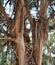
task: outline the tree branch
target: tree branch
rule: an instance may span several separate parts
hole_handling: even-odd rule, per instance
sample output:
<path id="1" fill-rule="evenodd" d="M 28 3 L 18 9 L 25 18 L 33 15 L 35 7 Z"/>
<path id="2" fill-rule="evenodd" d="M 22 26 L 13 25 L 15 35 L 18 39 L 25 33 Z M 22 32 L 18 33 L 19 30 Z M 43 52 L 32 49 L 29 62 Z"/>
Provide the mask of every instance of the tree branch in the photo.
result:
<path id="1" fill-rule="evenodd" d="M 48 20 L 49 20 L 53 19 L 55 15 L 53 12 L 48 18 Z M 50 22 L 51 21 L 49 21 L 49 22 Z"/>
<path id="2" fill-rule="evenodd" d="M 31 25 L 33 25 L 33 18 L 32 18 L 29 10 L 29 6 L 27 0 L 25 0 L 25 7 L 27 15 Z"/>
<path id="3" fill-rule="evenodd" d="M 0 4 L 0 9 L 1 13 L 5 14 L 4 15 L 4 18 L 7 20 L 9 20 L 9 17 L 5 11 L 5 10 L 1 3 Z"/>
<path id="4" fill-rule="evenodd" d="M 40 9 L 39 15 L 45 17 L 46 17 L 46 13 L 48 5 L 49 4 L 47 0 L 41 0 Z"/>
<path id="5" fill-rule="evenodd" d="M 24 1 L 22 0 L 21 0 L 19 4 L 18 5 L 16 16 L 15 22 L 16 20 L 15 25 L 15 26 L 13 30 L 15 32 L 16 36 L 19 34 L 20 27 L 20 23 L 21 19 L 20 21 L 21 16 L 21 12 L 24 5 Z"/>
<path id="6" fill-rule="evenodd" d="M 2 38 L 1 36 L 0 40 L 2 40 L 13 41 L 15 42 L 15 39 L 10 37 L 4 37 Z"/>

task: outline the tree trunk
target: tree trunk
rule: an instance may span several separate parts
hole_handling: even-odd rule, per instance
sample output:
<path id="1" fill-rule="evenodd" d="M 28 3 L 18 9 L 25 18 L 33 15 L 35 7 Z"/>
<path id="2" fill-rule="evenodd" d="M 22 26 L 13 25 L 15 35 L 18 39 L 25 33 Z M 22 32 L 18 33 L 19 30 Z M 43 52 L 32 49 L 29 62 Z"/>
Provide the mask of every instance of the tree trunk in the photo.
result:
<path id="1" fill-rule="evenodd" d="M 24 65 L 24 56 L 25 56 L 25 44 L 24 44 L 23 31 L 25 30 L 22 27 L 20 28 L 20 26 L 22 22 L 22 26 L 23 26 L 23 23 L 24 21 L 22 21 L 23 20 L 23 18 L 21 18 L 21 15 L 22 15 L 22 17 L 23 17 L 22 12 L 23 12 L 24 0 L 21 0 L 19 1 L 19 4 L 17 4 L 18 5 L 18 8 L 17 7 L 16 20 L 15 20 L 14 34 L 15 34 L 16 42 L 15 42 L 15 45 L 16 45 L 16 54 L 17 54 L 18 63 L 19 65 Z M 20 29 L 21 29 L 21 32 Z M 22 19 L 22 20 L 21 19 Z M 22 28 L 22 29 L 21 28 Z"/>
<path id="2" fill-rule="evenodd" d="M 48 21 L 46 20 L 46 10 L 47 10 L 47 6 L 48 6 L 48 1 L 45 0 L 41 0 L 41 5 L 40 6 L 39 20 L 38 21 L 35 21 L 36 23 L 34 24 L 34 26 L 33 26 L 33 31 L 32 32 L 33 32 L 32 36 L 33 35 L 33 56 L 34 56 L 34 60 L 35 60 L 36 65 L 41 65 L 42 63 L 43 44 L 47 35 L 47 24 L 48 24 Z M 34 31 L 34 32 L 33 32 Z"/>
<path id="3" fill-rule="evenodd" d="M 33 26 L 34 27 L 33 32 L 34 30 L 33 35 L 33 54 L 36 65 L 41 65 L 42 61 L 42 57 L 43 49 L 43 44 L 45 39 L 47 35 L 47 24 L 45 24 L 45 22 L 38 21 L 38 23 L 37 21 L 35 27 Z"/>
<path id="4" fill-rule="evenodd" d="M 18 61 L 19 65 L 24 65 L 24 61 L 25 51 L 25 46 L 23 36 L 21 34 L 17 37 L 16 42 L 16 50 Z"/>

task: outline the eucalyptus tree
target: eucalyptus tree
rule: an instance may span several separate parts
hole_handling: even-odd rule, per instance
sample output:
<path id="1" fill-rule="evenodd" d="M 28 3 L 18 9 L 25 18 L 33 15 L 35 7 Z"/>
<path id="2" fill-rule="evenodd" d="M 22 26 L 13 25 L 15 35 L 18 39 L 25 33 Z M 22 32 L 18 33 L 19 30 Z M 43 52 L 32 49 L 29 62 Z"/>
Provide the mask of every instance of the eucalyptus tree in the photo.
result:
<path id="1" fill-rule="evenodd" d="M 30 0 L 32 1 L 28 0 L 3 0 L 3 4 L 1 4 L 2 2 L 1 0 L 0 6 L 1 18 L 0 16 L 1 20 L 0 18 L 1 31 L 1 35 L 2 35 L 0 39 L 0 40 L 4 40 L 8 43 L 6 43 L 7 45 L 10 44 L 10 46 L 13 46 L 13 49 L 15 45 L 15 50 L 13 51 L 16 55 L 15 54 L 17 62 L 19 65 L 23 65 L 26 64 L 24 59 L 25 59 L 26 44 L 27 43 L 31 42 L 30 41 L 29 32 L 32 32 L 32 52 L 31 56 L 33 59 L 36 65 L 41 65 L 42 63 L 43 46 L 45 40 L 47 36 L 48 24 L 50 20 L 54 18 L 55 14 L 54 16 L 55 9 L 54 11 L 53 5 L 55 5 L 55 1 L 53 0 Z M 30 10 L 33 8 L 36 8 L 36 16 L 34 16 L 32 15 Z M 27 24 L 30 24 L 30 29 L 27 28 Z M 29 20 L 29 23 L 26 24 L 26 21 Z M 30 57 L 29 59 L 31 59 Z"/>

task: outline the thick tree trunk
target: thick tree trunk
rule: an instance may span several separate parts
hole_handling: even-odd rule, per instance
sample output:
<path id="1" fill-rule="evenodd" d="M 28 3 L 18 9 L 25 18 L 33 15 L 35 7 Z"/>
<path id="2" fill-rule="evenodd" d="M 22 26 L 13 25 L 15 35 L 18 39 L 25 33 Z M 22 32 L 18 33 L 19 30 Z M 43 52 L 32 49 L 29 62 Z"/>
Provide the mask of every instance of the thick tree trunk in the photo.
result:
<path id="1" fill-rule="evenodd" d="M 20 28 L 20 26 L 21 24 L 20 23 L 23 23 L 24 21 L 22 21 L 23 20 L 23 18 L 21 18 L 21 15 L 22 15 L 22 17 L 24 17 L 22 14 L 24 13 L 22 13 L 23 12 L 24 0 L 21 0 L 19 1 L 19 4 L 17 4 L 18 5 L 18 8 L 17 7 L 16 20 L 15 20 L 14 34 L 15 34 L 16 42 L 15 42 L 15 45 L 16 45 L 16 54 L 17 54 L 18 63 L 19 65 L 24 65 L 24 56 L 25 56 L 25 44 L 24 44 L 23 31 L 24 29 L 21 29 L 22 27 Z M 23 27 L 23 24 L 22 24 Z M 21 32 L 20 29 L 21 29 Z M 22 20 L 21 19 L 22 19 Z"/>
<path id="2" fill-rule="evenodd" d="M 33 30 L 34 32 L 33 32 L 33 56 L 34 56 L 34 60 L 35 60 L 36 65 L 41 65 L 42 63 L 43 44 L 47 35 L 47 24 L 48 23 L 46 19 L 46 10 L 47 10 L 47 6 L 48 6 L 48 1 L 45 0 L 41 0 L 40 13 L 39 13 L 39 20 L 37 21 L 36 22 L 35 25 L 33 26 L 34 28 Z M 34 26 L 35 26 L 35 27 Z M 35 36 L 34 36 L 35 35 Z"/>
<path id="3" fill-rule="evenodd" d="M 42 57 L 43 49 L 43 44 L 47 35 L 47 24 L 46 23 L 48 22 L 44 21 L 46 22 L 42 21 L 37 21 L 39 22 L 36 22 L 34 26 L 32 27 L 34 27 L 33 30 L 33 54 L 36 65 L 41 65 L 42 61 Z"/>
<path id="4" fill-rule="evenodd" d="M 40 27 L 41 26 L 36 23 L 35 29 L 34 29 L 35 33 L 33 33 L 35 35 L 34 38 L 33 38 L 34 40 L 33 41 L 35 41 L 33 42 L 33 56 L 34 56 L 34 60 L 35 60 L 36 65 L 41 65 L 41 62 L 42 62 L 42 48 L 44 48 L 42 47 L 43 46 L 43 43 L 42 42 L 43 42 L 43 39 L 42 38 L 41 30 L 40 30 L 41 27 Z M 37 27 L 37 26 L 39 26 Z M 39 27 L 39 28 L 38 27 Z M 37 28 L 38 28 L 38 29 Z"/>
<path id="5" fill-rule="evenodd" d="M 16 50 L 18 61 L 19 65 L 24 65 L 24 61 L 25 51 L 25 46 L 23 36 L 21 34 L 17 37 L 16 42 Z"/>

